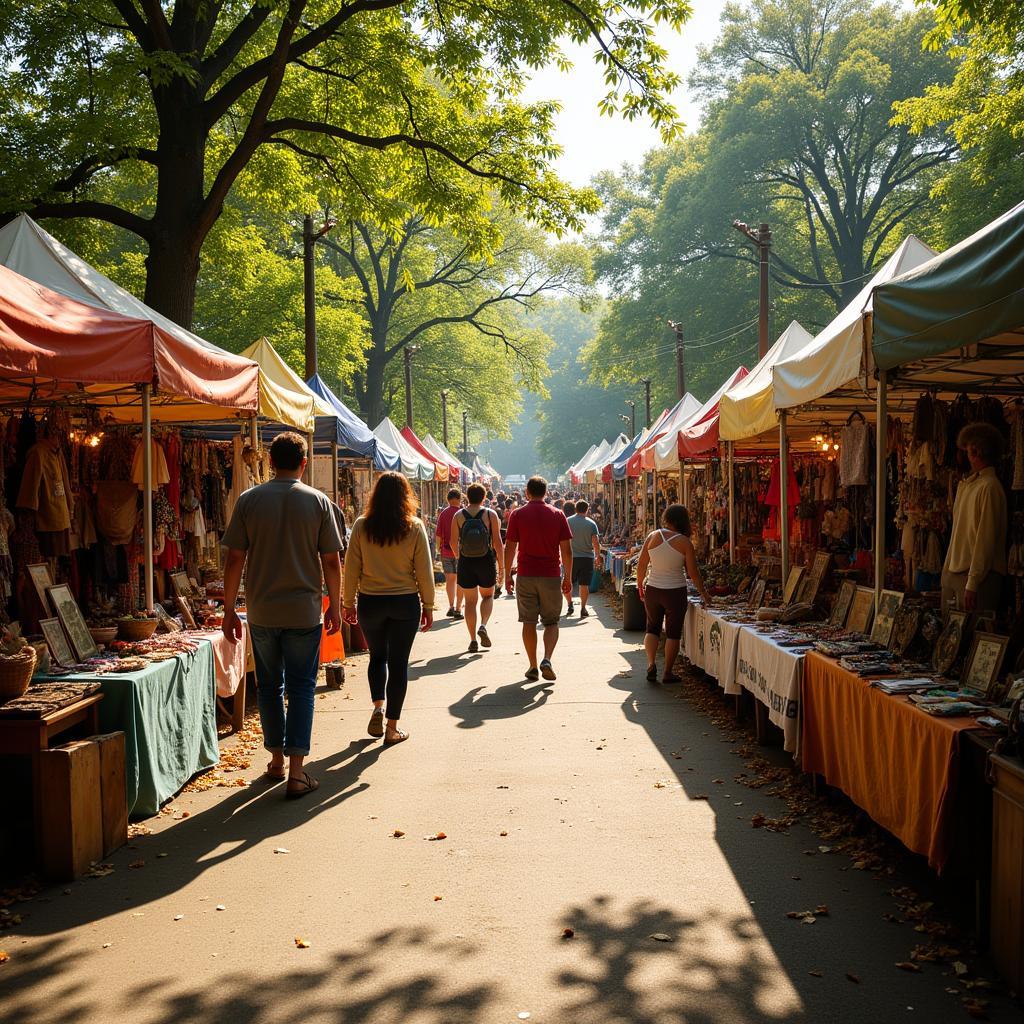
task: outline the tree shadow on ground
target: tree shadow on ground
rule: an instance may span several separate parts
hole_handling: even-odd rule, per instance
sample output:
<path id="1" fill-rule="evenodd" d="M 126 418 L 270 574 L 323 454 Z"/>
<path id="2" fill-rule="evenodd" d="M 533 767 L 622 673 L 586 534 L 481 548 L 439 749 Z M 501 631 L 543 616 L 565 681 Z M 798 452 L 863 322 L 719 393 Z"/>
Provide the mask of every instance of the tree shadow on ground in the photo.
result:
<path id="1" fill-rule="evenodd" d="M 70 986 L 59 991 L 56 1001 L 52 987 L 41 992 L 39 986 L 59 973 L 63 940 L 56 938 L 13 962 L 14 971 L 5 971 L 3 984 L 4 1024 L 72 1023 L 126 1014 L 126 1019 L 139 1019 L 142 1011 L 150 1024 L 306 1024 L 311 1020 L 349 1024 L 395 1024 L 409 1020 L 421 1024 L 484 1024 L 499 1019 L 514 1019 L 514 1012 L 495 1017 L 496 986 L 492 981 L 455 979 L 447 968 L 475 955 L 476 947 L 462 939 L 442 937 L 425 928 L 401 928 L 378 933 L 358 950 L 339 950 L 326 955 L 294 950 L 295 957 L 310 956 L 307 964 L 250 965 L 197 987 L 189 987 L 188 977 L 175 970 L 173 958 L 168 959 L 165 977 L 119 989 L 99 1006 L 91 995 Z"/>
<path id="2" fill-rule="evenodd" d="M 486 722 L 517 717 L 543 707 L 553 692 L 553 682 L 542 681 L 534 684 L 523 682 L 510 683 L 489 692 L 484 686 L 475 687 L 449 707 L 451 714 L 459 720 L 458 728 L 469 729 L 482 727 Z"/>

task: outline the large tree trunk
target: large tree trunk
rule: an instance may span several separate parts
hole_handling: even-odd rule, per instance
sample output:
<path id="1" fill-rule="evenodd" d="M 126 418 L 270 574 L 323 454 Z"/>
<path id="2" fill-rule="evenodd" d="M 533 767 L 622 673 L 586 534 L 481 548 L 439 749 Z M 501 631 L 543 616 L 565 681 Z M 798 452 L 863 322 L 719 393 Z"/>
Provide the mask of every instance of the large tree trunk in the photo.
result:
<path id="1" fill-rule="evenodd" d="M 386 361 L 382 352 L 375 344 L 367 359 L 364 381 L 364 389 L 361 398 L 361 410 L 367 423 L 373 428 L 381 421 L 386 414 L 384 392 Z"/>
<path id="2" fill-rule="evenodd" d="M 201 94 L 183 80 L 177 79 L 170 85 L 155 91 L 154 96 L 160 124 L 157 191 L 148 256 L 145 301 L 150 306 L 182 326 L 192 328 L 201 249 L 212 222 L 204 209 L 205 191 L 205 151 L 207 136 Z"/>

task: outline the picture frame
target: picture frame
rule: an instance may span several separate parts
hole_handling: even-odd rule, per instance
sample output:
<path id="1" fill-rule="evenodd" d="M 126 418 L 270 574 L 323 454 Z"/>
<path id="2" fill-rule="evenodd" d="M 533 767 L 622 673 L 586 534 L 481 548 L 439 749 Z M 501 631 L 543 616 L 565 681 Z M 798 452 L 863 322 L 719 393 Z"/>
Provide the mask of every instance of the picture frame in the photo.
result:
<path id="1" fill-rule="evenodd" d="M 852 602 L 846 625 L 846 632 L 864 634 L 869 633 L 874 612 L 874 590 L 868 587 L 857 586 Z"/>
<path id="2" fill-rule="evenodd" d="M 767 584 L 767 580 L 760 579 L 756 581 L 751 589 L 750 596 L 748 600 L 748 608 L 755 610 L 761 608 L 764 602 Z"/>
<path id="3" fill-rule="evenodd" d="M 820 583 L 824 581 L 831 566 L 832 559 L 832 555 L 829 551 L 820 550 L 815 553 L 809 573 L 810 577 L 816 580 Z"/>
<path id="4" fill-rule="evenodd" d="M 850 580 L 844 580 L 840 587 L 829 620 L 831 625 L 839 627 L 845 627 L 857 588 L 857 584 Z"/>
<path id="5" fill-rule="evenodd" d="M 191 629 L 197 628 L 196 622 L 187 598 L 179 596 L 175 598 L 175 603 L 181 614 L 186 628 Z"/>
<path id="6" fill-rule="evenodd" d="M 48 588 L 54 586 L 48 563 L 33 563 L 26 566 L 26 570 L 33 585 L 41 606 L 44 615 L 49 615 L 51 611 L 47 594 Z"/>
<path id="7" fill-rule="evenodd" d="M 795 597 L 805 573 L 805 566 L 799 566 L 791 568 L 785 584 L 783 595 L 783 605 L 789 604 Z"/>
<path id="8" fill-rule="evenodd" d="M 1024 676 L 1011 679 L 1004 700 L 1012 704 L 1019 699 L 1024 698 Z"/>
<path id="9" fill-rule="evenodd" d="M 796 601 L 799 603 L 813 604 L 817 598 L 818 592 L 823 581 L 821 578 L 815 577 L 812 573 L 806 574 L 799 587 L 797 593 Z"/>
<path id="10" fill-rule="evenodd" d="M 876 611 L 870 637 L 872 641 L 888 647 L 892 635 L 896 614 L 903 602 L 904 595 L 901 591 L 882 590 Z"/>
<path id="11" fill-rule="evenodd" d="M 962 688 L 972 690 L 994 700 L 998 695 L 993 691 L 999 686 L 1001 669 L 1009 641 L 1008 637 L 986 632 L 975 632 L 961 679 Z"/>
<path id="12" fill-rule="evenodd" d="M 169 576 L 172 589 L 176 597 L 187 598 L 194 596 L 194 592 L 188 576 L 184 571 L 170 573 Z"/>
<path id="13" fill-rule="evenodd" d="M 895 615 L 890 638 L 889 649 L 895 654 L 903 656 L 911 645 L 916 637 L 921 624 L 922 610 L 920 606 L 900 605 Z"/>
<path id="14" fill-rule="evenodd" d="M 963 645 L 969 616 L 966 612 L 950 609 L 947 614 L 946 624 L 935 644 L 932 661 L 933 668 L 940 674 L 944 676 L 948 674 L 957 660 Z"/>
<path id="15" fill-rule="evenodd" d="M 58 617 L 39 619 L 39 626 L 50 652 L 51 658 L 56 665 L 65 667 L 76 664 L 76 659 L 64 630 Z"/>
<path id="16" fill-rule="evenodd" d="M 79 607 L 72 594 L 68 585 L 61 584 L 47 588 L 46 592 L 55 613 L 66 633 L 76 656 L 77 661 L 81 662 L 98 654 L 98 648 L 90 632 Z"/>

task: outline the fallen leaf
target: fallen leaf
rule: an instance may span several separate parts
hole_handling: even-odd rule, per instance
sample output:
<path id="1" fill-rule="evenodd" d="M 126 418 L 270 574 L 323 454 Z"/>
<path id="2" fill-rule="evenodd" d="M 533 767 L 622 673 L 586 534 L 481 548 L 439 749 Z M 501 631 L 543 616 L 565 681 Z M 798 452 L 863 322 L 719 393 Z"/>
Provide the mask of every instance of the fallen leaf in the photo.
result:
<path id="1" fill-rule="evenodd" d="M 751 817 L 751 826 L 754 828 L 759 828 L 763 826 L 765 822 L 765 816 L 761 813 L 757 813 Z"/>
<path id="2" fill-rule="evenodd" d="M 445 840 L 447 837 L 446 833 L 442 832 L 439 832 L 434 835 L 426 836 L 423 838 L 427 841 L 438 841 Z"/>
<path id="3" fill-rule="evenodd" d="M 820 970 L 811 970 L 807 973 L 813 977 L 819 978 L 823 977 L 823 972 Z"/>
<path id="4" fill-rule="evenodd" d="M 832 846 L 821 845 L 818 847 L 818 851 L 823 854 L 829 854 L 832 850 Z"/>
<path id="5" fill-rule="evenodd" d="M 6 951 L 0 950 L 0 964 L 6 963 L 10 960 L 10 956 Z"/>
<path id="6" fill-rule="evenodd" d="M 853 983 L 860 984 L 861 980 L 859 976 L 851 972 L 846 972 L 846 978 Z"/>
<path id="7" fill-rule="evenodd" d="M 707 794 L 699 793 L 701 794 L 694 794 L 692 798 L 694 800 L 702 800 L 707 801 L 709 798 Z"/>
<path id="8" fill-rule="evenodd" d="M 827 905 L 822 904 L 815 907 L 814 914 L 818 916 L 829 916 L 829 910 Z"/>
<path id="9" fill-rule="evenodd" d="M 103 863 L 92 865 L 86 875 L 87 877 L 98 878 L 108 876 L 114 872 L 114 865 Z"/>
<path id="10" fill-rule="evenodd" d="M 968 973 L 968 967 L 963 961 L 954 961 L 952 965 L 957 976 L 962 976 Z"/>
<path id="11" fill-rule="evenodd" d="M 311 942 L 307 939 L 295 937 L 294 942 L 296 947 L 302 949 L 310 948 Z"/>
<path id="12" fill-rule="evenodd" d="M 522 1011 L 517 1014 L 517 1019 L 524 1020 L 530 1019 L 531 1015 L 528 1011 Z"/>
<path id="13" fill-rule="evenodd" d="M 569 927 L 563 928 L 562 939 L 572 939 L 575 934 L 574 929 Z"/>
<path id="14" fill-rule="evenodd" d="M 139 869 L 145 867 L 145 859 L 139 859 L 129 863 L 128 867 L 131 869 Z"/>
<path id="15" fill-rule="evenodd" d="M 666 784 L 663 782 L 659 782 L 654 783 L 654 788 L 666 788 Z"/>
<path id="16" fill-rule="evenodd" d="M 406 833 L 399 829 L 395 829 L 391 835 L 395 838 L 400 838 L 404 837 Z"/>
<path id="17" fill-rule="evenodd" d="M 895 967 L 901 970 L 909 972 L 919 973 L 921 970 L 920 966 L 915 963 L 908 961 L 904 961 L 900 962 L 896 962 Z"/>
<path id="18" fill-rule="evenodd" d="M 654 933 L 649 936 L 649 938 L 655 941 L 662 942 L 672 942 L 672 937 L 665 933 Z"/>
<path id="19" fill-rule="evenodd" d="M 963 1005 L 965 1010 L 972 1018 L 985 1020 L 989 1019 L 987 1008 L 987 1001 L 971 998 L 963 1000 Z"/>
<path id="20" fill-rule="evenodd" d="M 158 859 L 168 858 L 169 854 L 165 852 L 161 852 L 156 855 Z"/>
<path id="21" fill-rule="evenodd" d="M 215 910 L 220 911 L 224 911 L 227 909 L 225 905 L 221 904 L 217 904 L 219 905 L 216 905 Z"/>
<path id="22" fill-rule="evenodd" d="M 111 947 L 112 943 L 108 942 L 102 944 L 102 948 L 106 949 Z"/>
<path id="23" fill-rule="evenodd" d="M 434 902 L 442 901 L 443 897 L 439 895 L 435 895 L 433 898 Z"/>
<path id="24" fill-rule="evenodd" d="M 508 836 L 508 832 L 503 830 L 498 834 L 502 837 L 504 837 Z"/>
<path id="25" fill-rule="evenodd" d="M 185 915 L 183 914 L 178 914 L 174 916 L 173 920 L 175 921 L 179 921 L 183 919 Z"/>

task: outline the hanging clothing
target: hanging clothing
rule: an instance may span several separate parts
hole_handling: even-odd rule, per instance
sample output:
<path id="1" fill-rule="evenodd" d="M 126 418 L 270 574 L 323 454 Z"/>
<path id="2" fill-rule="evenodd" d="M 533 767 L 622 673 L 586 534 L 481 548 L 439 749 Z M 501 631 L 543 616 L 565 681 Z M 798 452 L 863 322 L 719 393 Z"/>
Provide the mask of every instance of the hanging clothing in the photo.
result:
<path id="1" fill-rule="evenodd" d="M 64 531 L 69 528 L 71 521 L 69 496 L 70 486 L 67 466 L 62 453 L 54 450 L 47 440 L 36 444 L 29 450 L 16 503 L 16 507 L 35 511 L 35 530 L 42 532 Z"/>
<path id="2" fill-rule="evenodd" d="M 151 458 L 151 465 L 152 485 L 154 489 L 168 483 L 170 479 L 167 461 L 163 449 L 155 439 L 152 441 Z M 144 486 L 144 479 L 142 441 L 136 445 L 132 460 L 131 471 L 131 480 L 142 490 Z"/>
<path id="3" fill-rule="evenodd" d="M 777 458 L 772 464 L 771 475 L 767 493 L 764 503 L 770 506 L 781 506 L 781 495 L 780 462 Z M 787 503 L 791 506 L 799 505 L 800 499 L 800 493 L 799 484 L 790 458 L 787 467 L 788 471 L 787 488 Z"/>
<path id="4" fill-rule="evenodd" d="M 137 514 L 138 492 L 134 484 L 129 481 L 119 480 L 99 481 L 97 488 L 96 528 L 100 535 L 116 545 L 127 544 L 132 540 L 135 528 Z"/>
<path id="5" fill-rule="evenodd" d="M 843 428 L 840 455 L 840 482 L 843 487 L 864 486 L 868 484 L 870 479 L 870 430 L 868 424 L 860 418 L 854 418 Z"/>

